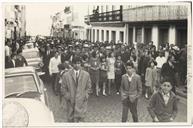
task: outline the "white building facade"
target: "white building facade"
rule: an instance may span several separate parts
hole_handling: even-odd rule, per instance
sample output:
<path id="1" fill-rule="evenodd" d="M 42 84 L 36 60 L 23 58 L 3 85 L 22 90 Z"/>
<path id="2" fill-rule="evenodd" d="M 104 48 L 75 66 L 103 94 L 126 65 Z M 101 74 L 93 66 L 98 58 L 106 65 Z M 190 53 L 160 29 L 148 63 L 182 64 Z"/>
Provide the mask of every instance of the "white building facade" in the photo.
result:
<path id="1" fill-rule="evenodd" d="M 165 43 L 174 44 L 178 45 L 179 47 L 183 47 L 187 42 L 187 31 L 188 5 L 184 4 L 180 5 L 136 5 L 117 5 L 89 6 L 89 15 L 85 17 L 85 22 L 91 26 L 87 31 L 87 39 L 94 42 L 97 41 L 112 41 L 116 43 L 120 42 L 128 44 L 133 44 L 134 42 L 141 43 L 148 43 L 152 40 L 157 47 Z"/>
<path id="2" fill-rule="evenodd" d="M 24 5 L 5 5 L 5 14 L 4 12 L 5 16 L 5 38 L 8 39 L 19 39 L 25 37 L 26 33 L 26 9 Z"/>

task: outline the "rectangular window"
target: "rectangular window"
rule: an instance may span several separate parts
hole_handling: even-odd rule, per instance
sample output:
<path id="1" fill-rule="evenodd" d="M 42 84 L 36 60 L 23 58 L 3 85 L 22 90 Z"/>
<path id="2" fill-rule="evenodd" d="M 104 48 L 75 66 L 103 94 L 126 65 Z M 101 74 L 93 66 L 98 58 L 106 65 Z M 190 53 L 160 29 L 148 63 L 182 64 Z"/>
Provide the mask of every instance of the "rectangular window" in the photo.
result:
<path id="1" fill-rule="evenodd" d="M 104 41 L 104 29 L 103 31 L 102 29 L 101 34 L 102 41 Z"/>
<path id="2" fill-rule="evenodd" d="M 128 42 L 130 45 L 133 44 L 133 28 L 129 28 L 129 32 L 128 41 L 130 42 Z"/>
<path id="3" fill-rule="evenodd" d="M 99 30 L 97 30 L 97 41 L 99 41 Z"/>
<path id="4" fill-rule="evenodd" d="M 136 37 L 135 41 L 139 43 L 142 43 L 142 28 L 136 28 Z"/>
<path id="5" fill-rule="evenodd" d="M 93 29 L 93 42 L 95 42 L 95 29 Z"/>
<path id="6" fill-rule="evenodd" d="M 116 31 L 112 31 L 111 34 L 111 39 L 114 43 L 116 40 Z"/>
<path id="7" fill-rule="evenodd" d="M 106 41 L 109 41 L 109 31 L 107 29 L 106 34 Z"/>
<path id="8" fill-rule="evenodd" d="M 145 28 L 144 31 L 144 43 L 147 44 L 153 39 L 151 39 L 152 37 L 152 28 Z"/>
<path id="9" fill-rule="evenodd" d="M 168 39 L 169 31 L 168 33 L 169 29 L 167 28 L 159 28 L 159 45 L 166 43 L 168 43 L 169 39 L 168 41 L 169 37 Z"/>
<path id="10" fill-rule="evenodd" d="M 120 41 L 123 42 L 124 42 L 124 32 L 121 31 L 120 34 Z"/>

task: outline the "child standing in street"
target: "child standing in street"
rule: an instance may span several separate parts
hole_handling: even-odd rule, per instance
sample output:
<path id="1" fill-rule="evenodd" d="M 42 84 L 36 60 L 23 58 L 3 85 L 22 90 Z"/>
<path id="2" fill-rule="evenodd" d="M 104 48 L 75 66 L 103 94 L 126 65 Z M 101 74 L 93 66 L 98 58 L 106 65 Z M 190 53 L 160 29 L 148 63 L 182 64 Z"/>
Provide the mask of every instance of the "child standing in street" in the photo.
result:
<path id="1" fill-rule="evenodd" d="M 145 94 L 145 98 L 149 99 L 154 92 L 155 91 L 155 87 L 156 87 L 158 82 L 157 81 L 157 70 L 155 66 L 156 65 L 158 64 L 153 60 L 152 59 L 149 63 L 149 67 L 147 67 L 145 77 L 145 83 L 146 89 Z"/>
<path id="2" fill-rule="evenodd" d="M 178 111 L 177 107 L 178 99 L 175 94 L 171 91 L 172 87 L 171 83 L 167 80 L 165 80 L 162 84 L 160 90 L 154 94 L 152 96 L 149 105 L 148 110 L 154 122 L 170 122 L 174 120 L 176 116 Z"/>

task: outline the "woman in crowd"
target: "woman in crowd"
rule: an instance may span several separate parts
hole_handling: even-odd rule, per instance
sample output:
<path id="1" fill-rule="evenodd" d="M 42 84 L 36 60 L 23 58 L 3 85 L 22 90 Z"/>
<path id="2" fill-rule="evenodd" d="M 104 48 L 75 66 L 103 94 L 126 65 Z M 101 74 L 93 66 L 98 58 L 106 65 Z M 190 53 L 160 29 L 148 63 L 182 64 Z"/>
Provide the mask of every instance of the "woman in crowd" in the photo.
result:
<path id="1" fill-rule="evenodd" d="M 90 75 L 92 83 L 92 88 L 95 93 L 96 91 L 96 96 L 99 96 L 99 90 L 100 92 L 99 87 L 99 66 L 100 64 L 98 56 L 96 52 L 94 52 L 96 51 L 92 52 L 92 56 L 90 60 L 90 67 L 91 65 L 90 70 Z"/>
<path id="2" fill-rule="evenodd" d="M 107 66 L 106 57 L 104 56 L 101 57 L 100 72 L 100 81 L 102 85 L 102 89 L 101 87 L 102 91 L 102 95 L 106 96 L 106 90 L 107 76 Z"/>
<path id="3" fill-rule="evenodd" d="M 149 99 L 153 93 L 154 93 L 156 89 L 155 89 L 157 85 L 157 71 L 156 67 L 157 63 L 155 61 L 151 60 L 149 63 L 149 65 L 146 70 L 145 79 L 146 92 L 145 93 L 145 98 Z"/>
<path id="4" fill-rule="evenodd" d="M 114 53 L 111 51 L 109 54 L 108 58 L 107 59 L 107 63 L 108 67 L 107 70 L 108 68 L 107 72 L 108 86 L 108 92 L 110 96 L 111 93 L 111 87 L 113 83 L 114 85 L 115 73 L 115 69 L 114 64 L 115 66 L 115 60 Z"/>
<path id="5" fill-rule="evenodd" d="M 121 54 L 120 56 L 118 53 L 117 58 L 115 62 L 115 79 L 116 89 L 116 93 L 119 94 L 120 92 L 121 78 L 123 73 L 121 72 L 123 71 L 122 68 L 124 67 L 123 64 L 122 60 L 121 59 Z"/>

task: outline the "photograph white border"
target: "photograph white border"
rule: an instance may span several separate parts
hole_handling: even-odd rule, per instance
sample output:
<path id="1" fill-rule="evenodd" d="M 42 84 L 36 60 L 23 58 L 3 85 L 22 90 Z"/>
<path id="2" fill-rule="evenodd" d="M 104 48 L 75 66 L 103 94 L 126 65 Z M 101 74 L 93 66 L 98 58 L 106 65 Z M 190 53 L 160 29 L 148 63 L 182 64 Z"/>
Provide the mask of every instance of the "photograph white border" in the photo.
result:
<path id="1" fill-rule="evenodd" d="M 188 28 L 187 26 L 188 34 L 187 42 L 188 52 L 188 57 L 190 56 L 191 58 L 188 58 L 188 62 L 187 64 L 191 67 L 191 70 L 186 70 L 188 71 L 187 76 L 188 83 L 187 86 L 188 93 L 187 94 L 187 122 L 181 123 L 172 123 L 174 122 L 166 123 L 152 123 L 147 122 L 130 123 L 132 122 L 124 123 L 94 123 L 96 122 L 90 123 L 55 123 L 54 126 L 63 127 L 61 126 L 70 127 L 88 127 L 92 126 L 105 127 L 114 127 L 119 126 L 123 127 L 130 126 L 178 126 L 191 125 L 192 123 L 192 106 L 193 108 L 192 101 L 193 101 L 192 94 L 192 47 L 192 12 L 191 7 L 189 7 L 188 12 Z M 2 13 L 1 13 L 3 18 L 1 18 L 2 22 L 1 23 L 1 42 L 2 54 L 0 54 L 2 59 L 0 60 L 1 66 L 1 70 L 2 72 L 0 76 L 2 81 L 1 83 L 4 85 L 4 41 L 5 34 L 4 19 L 4 6 L 9 4 L 13 5 L 14 4 L 20 4 L 24 5 L 33 4 L 54 4 L 52 3 L 58 4 L 73 5 L 82 4 L 93 5 L 93 1 L 92 4 L 90 1 L 84 2 L 86 1 L 81 2 L 77 0 L 71 1 L 64 1 L 66 2 L 60 1 L 46 1 L 48 2 L 42 1 L 38 2 L 37 0 L 33 1 L 29 1 L 20 0 L 16 1 L 12 0 L 7 0 L 2 2 L 1 9 Z M 108 0 L 104 2 L 99 2 L 103 0 L 95 0 L 95 4 L 112 4 L 116 3 L 123 4 L 150 4 L 150 2 L 154 5 L 162 4 L 173 5 L 184 4 L 183 1 L 179 2 L 172 1 L 170 2 L 164 0 L 163 2 L 147 1 L 131 2 L 127 0 L 124 0 L 121 2 L 117 0 L 111 2 Z M 3 95 L 2 93 L 1 101 L 3 101 Z M 0 88 L 1 92 L 5 92 L 3 91 L 2 90 L 2 86 Z M 2 112 L 2 104 L 1 106 L 1 114 Z M 189 5 L 192 6 L 192 5 L 193 4 Z M 169 3 L 164 3 L 167 2 Z"/>

